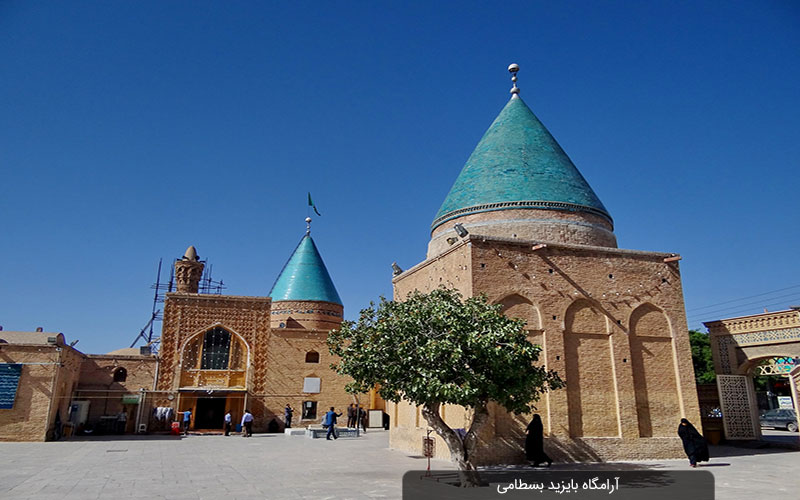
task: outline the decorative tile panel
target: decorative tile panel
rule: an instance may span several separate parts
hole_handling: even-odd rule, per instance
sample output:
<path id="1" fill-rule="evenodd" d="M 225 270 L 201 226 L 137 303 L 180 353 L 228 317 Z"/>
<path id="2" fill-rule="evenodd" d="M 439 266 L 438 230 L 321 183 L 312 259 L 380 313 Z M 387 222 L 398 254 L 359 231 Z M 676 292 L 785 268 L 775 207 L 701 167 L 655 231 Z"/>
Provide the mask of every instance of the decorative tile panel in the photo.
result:
<path id="1" fill-rule="evenodd" d="M 754 403 L 751 399 L 748 387 L 748 377 L 741 375 L 717 375 L 717 380 L 726 439 L 758 439 L 751 409 Z"/>

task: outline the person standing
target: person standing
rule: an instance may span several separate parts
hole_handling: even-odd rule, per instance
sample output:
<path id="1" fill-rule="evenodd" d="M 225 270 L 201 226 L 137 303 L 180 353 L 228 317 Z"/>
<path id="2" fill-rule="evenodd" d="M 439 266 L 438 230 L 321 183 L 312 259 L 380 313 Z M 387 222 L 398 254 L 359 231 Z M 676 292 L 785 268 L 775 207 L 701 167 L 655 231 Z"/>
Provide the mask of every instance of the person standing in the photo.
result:
<path id="1" fill-rule="evenodd" d="M 333 405 L 325 415 L 323 423 L 327 425 L 328 431 L 326 437 L 327 440 L 330 440 L 332 435 L 334 440 L 339 438 L 335 432 L 335 426 L 337 422 L 338 417 L 342 416 L 342 413 L 336 413 Z"/>
<path id="2" fill-rule="evenodd" d="M 690 462 L 690 466 L 695 468 L 698 462 L 709 461 L 709 452 L 706 440 L 687 419 L 682 418 L 678 429 L 678 434 L 682 442 L 684 450 Z"/>
<path id="3" fill-rule="evenodd" d="M 192 413 L 191 410 L 186 409 L 183 413 L 183 425 L 184 435 L 188 435 L 188 431 L 190 426 Z"/>
<path id="4" fill-rule="evenodd" d="M 126 432 L 127 422 L 127 413 L 125 409 L 124 409 L 118 414 L 117 419 L 117 434 L 123 434 Z"/>
<path id="5" fill-rule="evenodd" d="M 357 427 L 356 420 L 356 409 L 354 403 L 351 403 L 347 409 L 347 428 Z"/>
<path id="6" fill-rule="evenodd" d="M 367 429 L 367 411 L 365 408 L 361 407 L 359 410 L 359 421 L 364 433 L 366 433 Z"/>
<path id="7" fill-rule="evenodd" d="M 532 420 L 527 427 L 527 434 L 525 444 L 526 458 L 533 463 L 533 467 L 538 467 L 540 463 L 546 462 L 549 467 L 552 463 L 552 459 L 543 451 L 543 424 L 539 415 L 535 414 Z"/>
<path id="8" fill-rule="evenodd" d="M 231 429 L 232 425 L 232 416 L 230 410 L 226 412 L 224 419 L 224 435 L 229 437 Z"/>
<path id="9" fill-rule="evenodd" d="M 291 428 L 293 413 L 293 409 L 290 404 L 291 403 L 287 403 L 285 408 L 284 411 L 285 427 L 287 428 Z"/>
<path id="10" fill-rule="evenodd" d="M 242 433 L 244 437 L 252 437 L 252 427 L 254 418 L 252 414 L 246 408 L 241 422 L 242 429 Z"/>

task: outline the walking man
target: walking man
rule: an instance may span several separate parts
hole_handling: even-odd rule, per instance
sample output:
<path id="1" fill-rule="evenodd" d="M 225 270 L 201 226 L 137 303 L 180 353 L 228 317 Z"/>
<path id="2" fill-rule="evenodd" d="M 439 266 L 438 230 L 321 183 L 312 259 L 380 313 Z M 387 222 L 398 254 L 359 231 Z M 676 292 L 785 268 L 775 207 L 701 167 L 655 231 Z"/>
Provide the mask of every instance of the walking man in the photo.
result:
<path id="1" fill-rule="evenodd" d="M 334 439 L 339 439 L 335 431 L 335 426 L 338 417 L 342 416 L 342 413 L 336 413 L 333 405 L 325 415 L 323 423 L 328 426 L 328 431 L 326 437 L 327 440 L 330 440 L 332 435 Z"/>
<path id="2" fill-rule="evenodd" d="M 231 429 L 232 425 L 232 416 L 230 410 L 226 412 L 226 414 L 224 418 L 224 435 L 229 437 Z"/>
<path id="3" fill-rule="evenodd" d="M 246 408 L 241 422 L 243 437 L 252 437 L 252 427 L 254 416 L 249 412 Z"/>

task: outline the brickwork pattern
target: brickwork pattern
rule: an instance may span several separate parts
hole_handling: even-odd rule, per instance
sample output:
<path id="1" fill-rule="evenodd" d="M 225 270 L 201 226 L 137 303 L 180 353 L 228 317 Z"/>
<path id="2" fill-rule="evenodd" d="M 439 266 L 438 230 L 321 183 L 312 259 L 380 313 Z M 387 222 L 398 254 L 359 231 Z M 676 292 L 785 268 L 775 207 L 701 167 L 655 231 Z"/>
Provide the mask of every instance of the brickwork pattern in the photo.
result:
<path id="1" fill-rule="evenodd" d="M 699 411 L 678 264 L 663 262 L 670 254 L 570 245 L 550 245 L 538 249 L 535 242 L 471 234 L 445 252 L 410 269 L 393 280 L 396 300 L 415 289 L 427 292 L 441 285 L 457 288 L 467 295 L 486 293 L 491 301 L 505 304 L 513 296 L 511 307 L 525 310 L 518 304 L 529 303 L 526 319 L 538 316 L 542 320 L 531 333 L 541 330 L 542 362 L 547 368 L 557 370 L 567 383 L 567 389 L 546 394 L 537 406 L 554 453 L 567 459 L 675 458 L 682 456 L 679 439 L 674 434 L 680 416 L 699 422 Z M 480 463 L 499 463 L 522 460 L 520 426 L 528 420 L 495 416 L 485 447 L 480 449 Z M 423 433 L 390 404 L 390 410 L 399 412 L 400 424 L 392 429 L 392 447 L 418 451 Z M 578 397 L 580 401 L 579 423 L 573 415 Z M 591 394 L 600 392 L 596 402 L 585 399 Z M 635 363 L 644 372 L 634 375 Z"/>
<path id="2" fill-rule="evenodd" d="M 241 336 L 248 346 L 250 357 L 248 388 L 258 392 L 263 390 L 266 374 L 265 359 L 254 354 L 265 350 L 268 343 L 271 300 L 265 297 L 249 297 L 170 293 L 165 302 L 163 327 L 161 340 L 160 363 L 158 389 L 167 391 L 179 388 L 179 372 L 180 356 L 183 345 L 190 337 L 219 325 Z"/>
<path id="3" fill-rule="evenodd" d="M 134 415 L 137 410 L 136 405 L 125 405 L 122 400 L 123 396 L 139 393 L 142 388 L 148 391 L 153 389 L 157 364 L 157 359 L 153 356 L 103 355 L 86 355 L 82 361 L 80 369 L 80 376 L 74 399 L 79 400 L 86 400 L 90 402 L 87 424 L 96 426 L 102 416 L 116 415 L 125 410 L 128 414 L 128 430 L 132 432 L 134 424 Z M 124 381 L 114 381 L 114 373 L 120 369 L 125 369 L 126 377 Z"/>
<path id="4" fill-rule="evenodd" d="M 3 344 L 0 350 L 0 363 L 24 363 L 21 374 L 13 409 L 0 410 L 0 441 L 43 441 L 52 437 L 52 432 L 57 412 L 60 412 L 61 419 L 65 422 L 73 389 L 77 384 L 82 358 L 82 354 L 72 348 L 64 346 Z"/>
<path id="5" fill-rule="evenodd" d="M 469 232 L 492 237 L 502 237 L 511 236 L 522 241 L 600 246 L 617 248 L 617 244 L 612 225 L 606 218 L 586 212 L 574 212 L 565 210 L 508 209 L 504 210 L 475 213 L 459 217 L 439 226 L 433 230 L 429 244 L 427 257 L 431 258 L 447 250 L 451 245 L 447 242 L 447 238 L 459 238 L 454 229 L 456 223 L 462 224 Z"/>
<path id="6" fill-rule="evenodd" d="M 162 391 L 177 391 L 179 387 L 181 348 L 187 340 L 218 325 L 240 336 L 247 343 L 249 364 L 247 374 L 246 390 L 239 394 L 227 392 L 228 407 L 234 414 L 234 418 L 240 418 L 245 405 L 254 415 L 254 431 L 265 431 L 273 419 L 281 428 L 284 422 L 283 409 L 288 402 L 295 410 L 293 422 L 296 426 L 319 422 L 328 407 L 335 406 L 340 412 L 355 399 L 343 390 L 348 379 L 339 376 L 329 367 L 335 361 L 329 353 L 326 342 L 328 331 L 338 326 L 342 319 L 342 305 L 323 302 L 292 302 L 284 301 L 272 304 L 270 298 L 188 294 L 167 294 L 165 307 L 158 389 Z M 180 399 L 180 410 L 195 407 L 197 396 L 183 391 L 174 402 L 162 404 L 175 407 Z M 317 402 L 317 417 L 302 421 L 302 404 L 306 401 Z M 300 319 L 292 328 L 270 328 L 282 314 Z M 303 393 L 304 381 L 307 377 L 320 379 L 320 393 Z M 318 354 L 318 363 L 306 363 L 307 355 L 311 352 Z M 279 314 L 273 315 L 273 306 Z"/>
<path id="7" fill-rule="evenodd" d="M 271 318 L 271 328 L 275 329 L 282 328 L 301 328 L 327 331 L 337 328 L 341 323 L 343 316 L 343 306 L 335 303 L 314 301 L 277 301 L 272 303 Z"/>

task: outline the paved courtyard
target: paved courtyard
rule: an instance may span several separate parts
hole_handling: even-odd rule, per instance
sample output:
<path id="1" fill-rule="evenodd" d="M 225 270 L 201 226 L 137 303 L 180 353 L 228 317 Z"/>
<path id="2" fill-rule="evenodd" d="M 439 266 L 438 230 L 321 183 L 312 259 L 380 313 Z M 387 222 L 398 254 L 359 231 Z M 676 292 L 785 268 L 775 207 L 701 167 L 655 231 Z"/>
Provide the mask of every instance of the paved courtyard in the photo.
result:
<path id="1" fill-rule="evenodd" d="M 0 499 L 83 499 L 106 498 L 229 499 L 401 499 L 401 479 L 404 471 L 424 469 L 426 462 L 407 453 L 388 449 L 388 432 L 374 431 L 361 438 L 330 441 L 265 434 L 246 439 L 239 436 L 189 436 L 184 438 L 161 436 L 92 438 L 46 443 L 0 443 Z M 769 496 L 793 498 L 800 487 L 800 452 L 776 448 L 753 449 L 718 446 L 712 448 L 712 461 L 703 468 L 715 474 L 718 499 L 749 499 Z M 639 469 L 688 470 L 686 460 L 589 465 L 552 465 L 558 469 Z M 435 469 L 452 469 L 450 462 L 437 460 L 431 465 Z"/>

